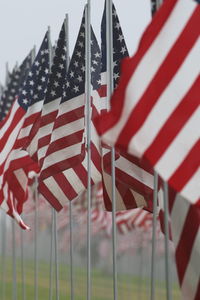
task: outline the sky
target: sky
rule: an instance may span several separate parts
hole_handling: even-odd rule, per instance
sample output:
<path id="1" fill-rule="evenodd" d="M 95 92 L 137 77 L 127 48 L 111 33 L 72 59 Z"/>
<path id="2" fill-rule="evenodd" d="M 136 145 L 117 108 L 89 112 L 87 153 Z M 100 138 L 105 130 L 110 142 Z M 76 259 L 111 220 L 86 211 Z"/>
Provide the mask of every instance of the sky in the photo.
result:
<path id="1" fill-rule="evenodd" d="M 0 82 L 5 84 L 6 62 L 8 62 L 10 71 L 17 62 L 19 65 L 35 44 L 37 50 L 49 25 L 51 28 L 51 39 L 53 44 L 57 38 L 66 13 L 69 15 L 69 38 L 70 54 L 72 54 L 73 49 L 77 36 L 83 12 L 84 6 L 87 2 L 86 0 L 11 0 L 0 0 Z M 130 55 L 132 55 L 135 51 L 142 33 L 150 20 L 150 0 L 114 0 L 114 2 L 120 21 Z M 98 40 L 100 44 L 100 26 L 104 4 L 104 0 L 91 0 L 91 22 Z"/>

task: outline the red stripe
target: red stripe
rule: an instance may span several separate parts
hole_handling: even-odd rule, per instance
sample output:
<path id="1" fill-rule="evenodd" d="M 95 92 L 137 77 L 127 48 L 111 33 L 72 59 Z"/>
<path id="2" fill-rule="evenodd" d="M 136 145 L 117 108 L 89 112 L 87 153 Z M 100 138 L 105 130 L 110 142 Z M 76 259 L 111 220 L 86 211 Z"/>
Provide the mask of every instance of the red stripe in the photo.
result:
<path id="1" fill-rule="evenodd" d="M 44 182 L 40 182 L 38 188 L 39 191 L 52 206 L 59 212 L 63 207 L 57 199 L 57 197 L 56 199 L 52 193 L 51 194 L 50 188 L 52 187 L 48 187 Z"/>
<path id="2" fill-rule="evenodd" d="M 191 116 L 195 111 L 199 104 L 199 97 L 200 75 L 193 84 L 188 92 L 165 123 L 152 143 L 143 155 L 148 158 L 154 166 L 160 158 L 164 152 L 169 146 L 184 126 Z"/>
<path id="3" fill-rule="evenodd" d="M 170 1 L 165 1 L 155 16 L 143 35 L 139 45 L 137 53 L 131 58 L 126 58 L 123 60 L 121 65 L 122 71 L 118 88 L 115 91 L 111 99 L 112 112 L 108 113 L 100 118 L 97 118 L 95 122 L 96 122 L 98 128 L 98 132 L 101 134 L 105 132 L 111 128 L 111 127 L 115 126 L 119 119 L 123 110 L 124 103 L 126 90 L 123 88 L 127 86 L 130 79 L 133 75 L 138 65 L 149 48 L 156 38 L 162 28 L 166 22 L 178 0 L 168 0 Z M 126 66 L 126 70 L 123 71 L 124 65 L 127 60 Z M 119 99 L 119 102 L 114 100 Z"/>
<path id="4" fill-rule="evenodd" d="M 107 211 L 112 211 L 112 203 L 110 198 L 107 192 L 107 191 L 106 187 L 104 183 L 104 178 L 102 183 L 103 191 L 103 197 L 105 208 Z"/>
<path id="5" fill-rule="evenodd" d="M 196 294 L 194 300 L 199 300 L 200 298 L 200 278 L 199 281 L 197 288 Z"/>
<path id="6" fill-rule="evenodd" d="M 132 138 L 141 127 L 150 113 L 154 105 L 158 102 L 161 95 L 166 88 L 173 79 L 173 78 L 183 63 L 186 57 L 192 48 L 196 41 L 199 36 L 200 31 L 200 27 L 196 25 L 199 19 L 199 16 L 195 11 L 192 17 L 191 17 L 180 36 L 178 38 L 165 59 L 149 85 L 133 110 L 125 125 L 120 134 L 116 143 L 121 146 L 127 151 L 128 146 Z M 124 74 L 126 75 L 126 71 Z"/>
<path id="7" fill-rule="evenodd" d="M 72 200 L 78 196 L 78 195 L 71 184 L 70 183 L 67 179 L 62 172 L 61 173 L 55 174 L 54 177 L 55 181 L 56 181 L 60 188 L 69 200 Z"/>
<path id="8" fill-rule="evenodd" d="M 103 98 L 107 96 L 107 85 L 101 85 L 101 86 L 97 91 L 100 97 Z"/>
<path id="9" fill-rule="evenodd" d="M 97 170 L 101 173 L 102 169 L 101 168 L 101 157 L 97 149 L 96 150 L 96 146 L 92 143 L 94 142 L 91 142 L 91 158 L 92 162 L 95 166 Z"/>
<path id="10" fill-rule="evenodd" d="M 176 189 L 177 191 L 181 191 L 183 188 L 192 177 L 199 167 L 200 165 L 200 159 L 199 155 L 200 151 L 200 141 L 197 141 L 195 145 L 192 148 L 184 160 L 179 166 L 178 168 L 170 178 L 168 181 L 169 185 L 170 185 Z"/>
<path id="11" fill-rule="evenodd" d="M 54 129 L 56 129 L 60 127 L 70 123 L 78 120 L 82 118 L 84 118 L 84 109 L 85 109 L 84 105 L 80 107 L 72 110 L 68 112 L 61 114 L 63 115 L 58 116 L 54 124 Z"/>
<path id="12" fill-rule="evenodd" d="M 129 188 L 125 185 L 117 181 L 116 182 L 116 187 L 119 193 L 120 194 L 126 208 L 127 209 L 132 209 L 137 208 L 137 205 L 134 197 Z"/>
<path id="13" fill-rule="evenodd" d="M 45 115 L 42 115 L 41 118 L 40 127 L 41 127 L 45 126 L 49 124 L 53 124 L 55 119 L 56 119 L 56 118 L 58 111 L 59 110 L 55 110 Z"/>
<path id="14" fill-rule="evenodd" d="M 200 209 L 192 205 L 191 204 L 187 215 L 187 216 L 185 220 L 184 227 L 181 234 L 179 243 L 176 248 L 176 255 L 175 253 L 179 280 L 181 286 L 183 281 L 186 270 L 189 263 L 191 254 L 196 236 L 199 229 L 200 221 L 199 223 L 200 217 Z"/>

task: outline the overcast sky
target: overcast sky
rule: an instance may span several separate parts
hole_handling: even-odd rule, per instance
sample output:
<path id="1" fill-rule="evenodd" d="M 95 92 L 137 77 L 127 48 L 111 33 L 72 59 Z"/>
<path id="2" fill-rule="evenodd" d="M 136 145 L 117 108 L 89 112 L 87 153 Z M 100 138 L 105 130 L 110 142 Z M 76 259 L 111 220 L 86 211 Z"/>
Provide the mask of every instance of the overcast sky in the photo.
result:
<path id="1" fill-rule="evenodd" d="M 56 40 L 66 13 L 69 13 L 69 35 L 70 53 L 72 53 L 77 36 L 81 20 L 84 7 L 86 0 L 4 0 L 0 0 L 0 82 L 4 83 L 5 77 L 5 63 L 9 62 L 9 69 L 12 69 L 16 62 L 20 63 L 34 45 L 39 47 L 45 33 L 49 24 L 51 28 L 51 38 L 53 43 Z M 146 26 L 150 20 L 150 0 L 114 0 L 117 12 L 120 19 L 121 25 L 130 54 L 133 54 L 137 46 L 140 37 Z M 100 25 L 104 4 L 104 0 L 91 0 L 91 10 L 92 24 L 98 40 L 100 41 Z"/>

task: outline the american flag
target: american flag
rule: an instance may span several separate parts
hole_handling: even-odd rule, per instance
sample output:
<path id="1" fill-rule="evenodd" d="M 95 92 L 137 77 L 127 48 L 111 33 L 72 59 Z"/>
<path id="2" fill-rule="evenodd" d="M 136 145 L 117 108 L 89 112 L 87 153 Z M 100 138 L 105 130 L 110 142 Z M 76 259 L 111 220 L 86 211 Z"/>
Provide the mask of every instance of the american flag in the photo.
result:
<path id="1" fill-rule="evenodd" d="M 66 81 L 65 93 L 61 101 L 57 118 L 55 122 L 50 144 L 44 161 L 40 178 L 39 190 L 52 205 L 59 211 L 68 200 L 72 200 L 79 196 L 87 187 L 87 154 L 85 142 L 85 53 L 85 16 L 83 16 L 81 27 L 79 33 L 73 54 L 70 63 Z M 100 99 L 98 92 L 100 85 L 100 50 L 96 39 L 93 30 L 91 30 L 91 61 L 92 105 L 92 121 L 97 111 Z M 93 122 L 91 122 L 91 182 L 93 185 L 101 180 L 100 151 L 99 140 Z"/>
<path id="2" fill-rule="evenodd" d="M 200 84 L 199 68 L 200 52 L 199 36 L 200 32 L 199 22 L 200 18 L 200 10 L 199 1 L 187 0 L 165 0 L 162 6 L 143 35 L 138 50 L 133 58 L 124 61 L 119 85 L 112 98 L 112 110 L 101 119 L 100 132 L 103 136 L 103 140 L 115 145 L 127 152 L 148 159 L 162 177 L 172 186 L 189 200 L 186 214 L 181 212 L 185 204 L 179 200 L 181 195 L 176 195 L 171 212 L 172 234 L 176 247 L 188 250 L 187 260 L 177 251 L 176 261 L 184 299 L 199 299 L 199 273 L 192 286 L 188 275 L 182 275 L 192 273 L 199 258 L 191 255 L 196 252 L 199 241 L 199 188 L 197 179 L 199 163 L 199 143 L 198 116 L 199 96 L 198 88 Z M 188 242 L 186 237 L 192 230 L 193 238 Z M 189 206 L 197 217 L 191 218 Z M 190 270 L 185 273 L 186 267 Z M 193 219 L 195 224 L 190 224 Z M 176 221 L 181 219 L 181 223 Z"/>
<path id="3" fill-rule="evenodd" d="M 48 68 L 49 61 L 48 44 L 48 39 L 46 34 L 38 54 L 33 64 L 19 96 L 15 101 L 8 115 L 1 123 L 0 141 L 1 155 L 0 179 L 1 189 L 1 205 L 10 215 L 14 216 L 23 228 L 27 228 L 20 219 L 19 215 L 22 211 L 23 202 L 27 199 L 27 187 L 29 180 L 28 175 L 31 170 L 37 171 L 37 165 L 33 164 L 33 162 L 24 150 L 21 150 L 27 141 L 28 139 L 31 128 L 41 108 L 41 104 L 44 97 L 48 76 L 49 69 Z"/>
<path id="4" fill-rule="evenodd" d="M 1 98 L 0 103 L 0 120 L 3 120 L 11 108 L 12 105 L 14 101 L 19 95 L 21 91 L 22 87 L 22 83 L 23 84 L 25 80 L 32 63 L 31 52 L 24 60 L 20 66 L 19 67 L 15 67 L 12 73 L 10 76 L 9 82 L 4 91 Z"/>
<path id="5" fill-rule="evenodd" d="M 152 171 L 144 165 L 140 165 L 139 161 L 130 156 L 124 154 L 121 152 L 116 154 L 115 164 L 116 182 L 116 206 L 117 210 L 130 209 L 142 206 L 148 206 L 152 199 L 153 187 L 153 178 Z M 113 20 L 113 84 L 116 89 L 120 75 L 120 62 L 124 57 L 128 56 L 128 52 L 120 24 L 114 4 L 112 7 Z M 103 146 L 102 153 L 103 158 L 102 161 L 102 166 L 105 206 L 108 211 L 112 210 L 111 194 L 112 194 L 111 188 L 112 184 L 111 171 L 111 154 L 110 150 Z M 108 100 L 106 96 L 107 84 L 107 70 L 106 57 L 107 53 L 106 44 L 106 7 L 105 5 L 101 27 L 102 49 L 102 71 L 101 75 L 102 87 L 102 111 L 105 111 Z"/>
<path id="6" fill-rule="evenodd" d="M 58 112 L 59 106 L 64 90 L 64 86 L 66 78 L 66 67 L 67 69 L 66 61 L 68 53 L 66 53 L 66 39 L 65 24 L 63 24 L 60 32 L 56 47 L 50 74 L 44 101 L 41 113 L 38 117 L 33 127 L 30 141 L 27 147 L 27 151 L 34 161 L 38 161 L 40 168 L 43 164 L 43 160 L 46 154 L 47 149 L 49 144 L 51 140 L 51 136 L 55 120 Z"/>

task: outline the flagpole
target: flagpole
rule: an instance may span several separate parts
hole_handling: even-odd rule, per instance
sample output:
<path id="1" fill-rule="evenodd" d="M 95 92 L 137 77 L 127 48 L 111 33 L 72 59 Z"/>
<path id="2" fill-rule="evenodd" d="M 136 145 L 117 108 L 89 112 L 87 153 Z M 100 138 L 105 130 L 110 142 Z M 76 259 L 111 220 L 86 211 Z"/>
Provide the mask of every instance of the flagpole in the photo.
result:
<path id="1" fill-rule="evenodd" d="M 87 121 L 86 119 L 87 125 L 87 168 L 88 173 L 87 196 L 88 203 L 87 224 L 87 300 L 91 300 L 91 147 L 91 102 L 91 47 L 90 43 L 91 39 L 91 4 L 90 0 L 87 0 L 87 3 L 85 13 L 85 25 L 86 23 L 85 29 L 86 37 L 85 35 L 86 48 L 85 46 L 86 58 L 86 107 Z"/>
<path id="2" fill-rule="evenodd" d="M 6 268 L 6 244 L 7 238 L 6 240 L 7 234 L 6 216 L 3 212 L 1 216 L 2 218 L 2 237 L 1 235 L 2 241 L 2 300 L 5 300 L 5 290 Z"/>
<path id="3" fill-rule="evenodd" d="M 59 275 L 58 258 L 58 249 L 57 244 L 58 246 L 57 233 L 57 217 L 55 209 L 53 209 L 54 223 L 54 234 L 55 256 L 55 267 L 56 283 L 56 300 L 59 300 Z"/>
<path id="4" fill-rule="evenodd" d="M 17 285 L 16 264 L 16 247 L 15 243 L 16 239 L 16 234 L 15 221 L 13 218 L 12 223 L 12 253 L 13 263 L 12 261 L 13 267 L 13 291 L 12 298 L 13 300 L 17 300 Z"/>
<path id="5" fill-rule="evenodd" d="M 21 252 L 21 272 L 22 288 L 22 300 L 25 300 L 26 299 L 25 288 L 25 279 L 24 264 L 24 239 L 23 230 L 20 230 L 20 236 Z"/>
<path id="6" fill-rule="evenodd" d="M 115 150 L 116 149 L 112 148 L 111 153 L 111 163 L 112 185 L 112 240 L 113 262 L 113 286 L 114 300 L 117 300 L 118 297 L 117 292 L 117 267 L 116 246 L 116 241 L 117 237 L 116 228 L 116 205 L 115 184 Z M 110 0 L 106 0 L 106 21 L 107 27 L 106 25 L 107 33 L 106 31 L 107 47 L 107 72 L 108 76 L 107 95 L 108 99 L 110 99 L 112 93 L 114 88 L 113 87 L 113 32 L 112 11 L 112 1 Z"/>
<path id="7" fill-rule="evenodd" d="M 153 202 L 153 215 L 152 234 L 152 247 L 151 266 L 151 300 L 154 300 L 155 298 L 155 278 L 156 272 L 155 267 L 156 259 L 155 254 L 156 256 L 156 236 L 157 218 L 157 208 L 158 190 L 158 175 L 155 171 L 154 173 L 154 183 Z"/>
<path id="8" fill-rule="evenodd" d="M 163 182 L 164 188 L 164 219 L 165 237 L 165 264 L 166 282 L 166 286 L 167 300 L 171 300 L 172 298 L 172 294 L 170 274 L 170 262 L 169 243 L 169 219 L 168 200 L 168 184 L 165 182 Z"/>
<path id="9" fill-rule="evenodd" d="M 9 65 L 7 61 L 6 63 L 6 75 L 5 82 L 5 86 L 7 86 L 9 81 Z"/>
<path id="10" fill-rule="evenodd" d="M 73 218 L 72 211 L 72 203 L 70 200 L 69 205 L 69 220 L 70 238 L 70 299 L 73 300 L 74 300 L 74 273 L 73 256 L 73 221 L 72 216 Z M 69 62 L 69 19 L 68 14 L 66 14 L 65 19 L 65 25 L 66 43 L 66 70 L 68 70 L 70 60 Z"/>
<path id="11" fill-rule="evenodd" d="M 35 203 L 35 221 L 34 219 L 35 227 L 35 235 L 34 252 L 34 299 L 37 300 L 38 300 L 38 193 L 37 189 L 38 185 L 38 180 L 36 176 L 35 179 L 35 185 L 34 189 Z"/>
<path id="12" fill-rule="evenodd" d="M 53 250 L 54 234 L 54 223 L 53 210 L 54 210 L 52 206 L 51 213 L 52 211 L 51 222 L 52 220 L 51 227 L 51 235 L 50 252 L 50 266 L 49 283 L 49 300 L 52 300 L 53 292 L 52 294 L 53 286 Z"/>

